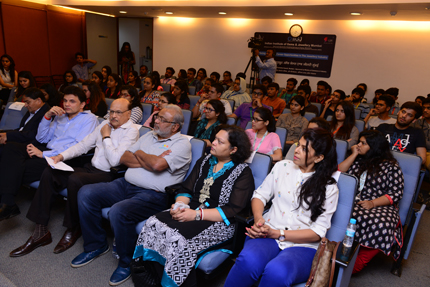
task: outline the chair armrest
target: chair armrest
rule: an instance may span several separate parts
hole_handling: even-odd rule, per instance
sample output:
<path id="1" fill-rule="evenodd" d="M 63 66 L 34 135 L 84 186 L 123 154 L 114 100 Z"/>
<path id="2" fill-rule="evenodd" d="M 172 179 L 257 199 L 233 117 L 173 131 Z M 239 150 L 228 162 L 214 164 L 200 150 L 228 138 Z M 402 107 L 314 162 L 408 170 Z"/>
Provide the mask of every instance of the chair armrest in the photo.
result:
<path id="1" fill-rule="evenodd" d="M 350 251 L 349 252 L 346 256 L 345 256 L 342 251 L 343 247 L 342 241 L 337 251 L 336 258 L 336 264 L 338 264 L 346 268 L 349 264 L 357 251 L 359 246 L 359 243 L 356 241 L 354 241 Z"/>

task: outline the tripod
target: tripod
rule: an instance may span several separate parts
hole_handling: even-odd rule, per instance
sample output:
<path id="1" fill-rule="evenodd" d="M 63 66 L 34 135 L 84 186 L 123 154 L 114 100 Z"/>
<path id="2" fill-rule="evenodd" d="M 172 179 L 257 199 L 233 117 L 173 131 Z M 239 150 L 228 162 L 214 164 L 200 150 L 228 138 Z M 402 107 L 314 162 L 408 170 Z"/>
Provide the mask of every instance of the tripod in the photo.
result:
<path id="1" fill-rule="evenodd" d="M 259 79 L 259 67 L 256 65 L 254 56 L 251 56 L 249 61 L 244 72 L 246 74 L 247 71 L 251 63 L 252 63 L 251 74 L 249 82 L 249 88 L 252 89 L 254 85 L 258 83 Z"/>

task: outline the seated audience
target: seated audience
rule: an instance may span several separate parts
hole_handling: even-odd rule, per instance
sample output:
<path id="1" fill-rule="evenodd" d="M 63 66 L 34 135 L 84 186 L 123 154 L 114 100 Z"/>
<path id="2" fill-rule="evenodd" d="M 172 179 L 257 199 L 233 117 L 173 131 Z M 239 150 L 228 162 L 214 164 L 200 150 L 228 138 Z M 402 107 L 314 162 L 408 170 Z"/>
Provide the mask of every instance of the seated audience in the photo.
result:
<path id="1" fill-rule="evenodd" d="M 115 99 L 119 97 L 121 92 L 122 81 L 118 74 L 113 73 L 109 75 L 107 83 L 106 97 L 109 98 Z"/>
<path id="2" fill-rule="evenodd" d="M 194 86 L 196 91 L 200 91 L 202 87 L 202 83 L 195 77 L 196 75 L 196 70 L 193 68 L 189 68 L 187 72 L 187 79 L 186 79 L 188 86 Z"/>
<path id="3" fill-rule="evenodd" d="M 172 94 L 168 92 L 163 92 L 160 96 L 158 104 L 159 106 L 159 110 L 161 110 L 170 104 L 176 104 L 176 97 Z M 143 126 L 147 127 L 154 128 L 155 120 L 156 117 L 153 117 L 160 112 L 159 111 L 154 111 L 150 116 L 145 122 L 143 125 Z"/>
<path id="4" fill-rule="evenodd" d="M 403 174 L 401 169 L 391 153 L 388 143 L 380 132 L 372 130 L 360 133 L 360 138 L 359 143 L 351 148 L 352 154 L 339 165 L 339 170 L 350 174 L 360 179 L 360 185 L 356 196 L 352 218 L 357 219 L 357 229 L 355 233 L 355 240 L 361 244 L 354 267 L 353 274 L 361 271 L 373 257 L 381 251 L 386 255 L 390 255 L 391 251 L 394 250 L 394 258 L 397 259 L 400 254 L 400 248 L 395 247 L 402 247 L 402 231 L 399 213 L 398 214 L 399 202 L 402 198 L 404 185 Z"/>
<path id="5" fill-rule="evenodd" d="M 75 54 L 75 57 L 77 64 L 72 67 L 72 69 L 76 76 L 78 82 L 83 82 L 89 79 L 89 75 L 88 70 L 89 69 L 96 65 L 97 61 L 89 59 L 84 59 L 84 55 L 79 52 Z"/>
<path id="6" fill-rule="evenodd" d="M 335 114 L 331 121 L 331 131 L 335 139 L 344 140 L 348 142 L 348 150 L 350 150 L 353 145 L 357 144 L 358 140 L 359 131 L 355 126 L 355 119 L 354 106 L 348 101 L 342 101 L 335 107 Z"/>
<path id="7" fill-rule="evenodd" d="M 209 92 L 209 88 L 216 83 L 213 79 L 209 78 L 207 78 L 204 82 L 204 84 L 201 90 L 197 91 L 196 95 L 198 96 L 202 96 L 203 94 L 207 94 Z"/>
<path id="8" fill-rule="evenodd" d="M 321 117 L 314 117 L 309 121 L 308 128 L 321 128 L 330 132 L 331 132 L 331 130 L 330 123 L 323 118 Z"/>
<path id="9" fill-rule="evenodd" d="M 373 107 L 364 120 L 366 129 L 374 129 L 381 124 L 385 123 L 390 124 L 394 124 L 396 121 L 396 119 L 389 116 L 389 112 L 394 104 L 393 98 L 387 95 L 383 95 L 379 97 L 374 109 Z"/>
<path id="10" fill-rule="evenodd" d="M 100 87 L 94 82 L 90 81 L 86 81 L 82 83 L 82 88 L 86 96 L 86 106 L 85 104 L 84 110 L 89 110 L 94 114 L 99 117 L 103 117 L 107 112 L 108 108 L 106 103 L 105 96 L 102 91 Z"/>
<path id="11" fill-rule="evenodd" d="M 326 101 L 330 98 L 330 86 L 327 82 L 323 81 L 319 81 L 317 84 L 317 91 L 312 93 L 310 98 L 310 102 L 320 103 L 323 107 Z"/>
<path id="12" fill-rule="evenodd" d="M 64 82 L 63 83 L 59 88 L 59 92 L 63 94 L 66 87 L 70 86 L 74 86 L 78 87 L 77 81 L 77 77 L 74 71 L 70 70 L 68 70 L 63 74 L 63 78 Z"/>
<path id="13" fill-rule="evenodd" d="M 421 96 L 417 96 L 415 99 L 415 102 L 419 104 L 420 104 L 421 107 L 423 104 L 424 99 L 425 101 L 425 97 Z"/>
<path id="14" fill-rule="evenodd" d="M 376 89 L 374 93 L 375 95 L 372 101 L 372 104 L 375 105 L 376 105 L 376 104 L 378 100 L 381 95 L 385 94 L 385 90 L 381 89 Z"/>
<path id="15" fill-rule="evenodd" d="M 335 109 L 338 104 L 346 98 L 345 92 L 342 90 L 335 90 L 331 96 L 327 101 L 325 101 L 324 107 L 322 111 L 320 116 L 326 119 L 330 116 L 334 117 L 335 113 Z"/>
<path id="16" fill-rule="evenodd" d="M 242 79 L 241 77 L 235 79 L 234 83 L 231 90 L 228 90 L 223 93 L 221 97 L 223 99 L 234 100 L 235 102 L 235 107 L 237 107 L 246 102 L 251 102 L 251 99 L 249 95 L 246 91 L 246 82 L 243 77 Z"/>
<path id="17" fill-rule="evenodd" d="M 286 147 L 287 151 L 292 144 L 298 142 L 303 132 L 308 126 L 308 120 L 303 116 L 304 112 L 303 112 L 305 104 L 305 100 L 302 96 L 296 95 L 291 99 L 289 107 L 292 113 L 281 114 L 276 124 L 277 127 L 281 127 L 287 130 Z"/>
<path id="18" fill-rule="evenodd" d="M 278 97 L 279 97 L 284 100 L 288 104 L 290 100 L 293 96 L 297 95 L 297 90 L 296 92 L 295 88 L 297 84 L 297 80 L 294 78 L 290 78 L 287 80 L 286 87 L 280 93 L 279 91 Z"/>
<path id="19" fill-rule="evenodd" d="M 252 128 L 246 130 L 246 134 L 247 134 L 249 138 L 251 143 L 252 151 L 267 154 L 271 157 L 273 162 L 276 162 L 282 160 L 282 147 L 279 136 L 276 133 L 276 121 L 269 109 L 262 107 L 256 109 L 253 115 L 252 122 Z"/>
<path id="20" fill-rule="evenodd" d="M 101 85 L 103 92 L 107 92 L 106 91 L 108 87 L 107 86 L 108 77 L 112 74 L 112 69 L 108 66 L 104 66 L 101 71 L 102 75 L 103 76 Z"/>
<path id="21" fill-rule="evenodd" d="M 299 87 L 300 86 L 310 86 L 310 81 L 307 79 L 303 79 L 300 83 Z"/>
<path id="22" fill-rule="evenodd" d="M 387 89 L 385 92 L 385 94 L 392 96 L 395 102 L 394 106 L 392 108 L 389 113 L 392 115 L 395 115 L 399 110 L 400 105 L 398 101 L 397 101 L 398 99 L 399 89 L 395 87 L 394 87 Z"/>
<path id="23" fill-rule="evenodd" d="M 40 89 L 42 93 L 43 93 L 45 97 L 45 101 L 50 107 L 57 106 L 62 106 L 62 97 L 59 92 L 52 84 L 48 83 L 44 84 L 43 84 Z"/>
<path id="24" fill-rule="evenodd" d="M 18 74 L 15 68 L 15 63 L 12 57 L 6 54 L 5 54 L 0 57 L 1 61 L 0 70 L 0 99 L 5 103 L 8 101 L 11 90 L 18 85 Z"/>
<path id="25" fill-rule="evenodd" d="M 180 69 L 180 72 L 179 70 L 177 80 L 187 80 L 187 73 L 184 69 Z"/>
<path id="26" fill-rule="evenodd" d="M 25 104 L 25 106 L 28 110 L 22 119 L 18 128 L 14 130 L 0 131 L 0 158 L 4 147 L 7 142 L 15 142 L 24 144 L 28 144 L 34 141 L 36 136 L 38 127 L 40 122 L 45 114 L 51 107 L 45 102 L 46 100 L 44 95 L 39 89 L 35 88 L 29 88 L 24 91 L 23 96 L 23 101 Z"/>
<path id="27" fill-rule="evenodd" d="M 401 152 L 416 154 L 421 157 L 424 165 L 426 164 L 426 143 L 424 134 L 422 130 L 411 126 L 414 120 L 419 119 L 422 114 L 422 107 L 418 104 L 414 102 L 407 102 L 402 105 L 397 117 L 396 124 L 382 124 L 375 128 L 384 135 L 388 142 L 391 150 Z"/>
<path id="28" fill-rule="evenodd" d="M 263 98 L 262 103 L 265 105 L 272 107 L 272 112 L 275 118 L 278 118 L 283 112 L 286 107 L 286 102 L 283 100 L 277 97 L 277 96 L 279 89 L 279 85 L 276 83 L 272 83 L 268 85 L 267 94 L 267 96 Z"/>
<path id="29" fill-rule="evenodd" d="M 148 68 L 146 65 L 141 65 L 140 67 L 139 74 L 140 80 L 142 80 L 147 76 L 149 75 Z"/>
<path id="30" fill-rule="evenodd" d="M 426 144 L 426 167 L 429 171 L 430 169 L 430 98 L 427 98 L 423 100 L 423 106 L 422 104 L 423 111 L 422 118 L 416 120 L 416 121 L 410 126 L 414 128 L 421 129 L 422 130 L 425 136 Z"/>
<path id="31" fill-rule="evenodd" d="M 277 163 L 261 185 L 254 192 L 251 203 L 254 219 L 253 228 L 246 228 L 246 238 L 244 247 L 229 273 L 224 286 L 233 287 L 252 286 L 260 279 L 260 286 L 291 286 L 297 283 L 306 282 L 310 273 L 313 259 L 320 240 L 324 237 L 331 224 L 331 218 L 336 209 L 339 195 L 339 191 L 333 173 L 337 174 L 337 159 L 335 142 L 329 132 L 322 129 L 308 129 L 301 138 L 294 154 L 294 160 L 285 160 Z M 272 204 L 267 213 L 263 214 L 264 208 L 271 200 Z"/>
<path id="32" fill-rule="evenodd" d="M 143 109 L 139 99 L 140 99 L 138 94 L 137 89 L 132 86 L 128 85 L 125 85 L 121 87 L 121 93 L 119 98 L 123 98 L 128 100 L 130 102 L 131 106 L 130 105 L 131 109 L 130 121 L 135 124 L 141 124 L 143 117 Z M 108 120 L 112 115 L 112 113 L 123 113 L 120 111 L 109 110 L 105 116 L 104 115 L 104 119 Z"/>
<path id="33" fill-rule="evenodd" d="M 363 83 L 361 83 L 357 85 L 357 88 L 361 88 L 364 92 L 364 96 L 366 94 L 367 90 L 367 84 Z"/>
<path id="34" fill-rule="evenodd" d="M 226 85 L 227 87 L 228 88 L 232 86 L 233 86 L 234 83 L 232 79 L 231 72 L 229 71 L 225 71 L 223 74 L 223 80 L 221 82 L 222 85 Z"/>
<path id="35" fill-rule="evenodd" d="M 49 157 L 57 155 L 80 141 L 86 136 L 92 132 L 98 124 L 97 118 L 91 113 L 84 112 L 83 109 L 85 105 L 86 97 L 82 89 L 72 86 L 66 88 L 63 100 L 64 109 L 56 106 L 46 112 L 39 125 L 35 141 L 31 144 L 10 142 L 5 145 L 0 163 L 0 195 L 1 199 L 0 212 L 0 220 L 7 219 L 20 214 L 20 210 L 15 203 L 15 195 L 17 194 L 22 183 L 28 184 L 39 180 L 43 171 L 48 165 L 44 157 Z M 53 115 L 55 118 L 51 121 Z"/>
<path id="36" fill-rule="evenodd" d="M 196 77 L 200 82 L 204 83 L 204 81 L 208 78 L 207 75 L 206 69 L 202 68 L 200 68 L 197 72 L 197 77 Z"/>
<path id="37" fill-rule="evenodd" d="M 172 86 L 174 85 L 176 81 L 173 77 L 174 73 L 175 75 L 175 70 L 171 67 L 167 67 L 166 69 L 165 76 L 161 81 L 162 84 L 168 84 Z"/>
<path id="38" fill-rule="evenodd" d="M 197 125 L 194 135 L 195 138 L 203 139 L 206 143 L 208 150 L 212 147 L 212 143 L 214 140 L 218 130 L 217 127 L 222 124 L 226 124 L 227 118 L 223 104 L 219 100 L 215 99 L 213 100 L 209 100 L 206 104 L 204 110 L 205 117 L 200 120 Z"/>
<path id="39" fill-rule="evenodd" d="M 261 79 L 261 83 L 264 87 L 265 86 L 267 92 L 268 86 L 268 85 L 272 83 L 273 81 L 271 77 L 267 76 L 266 76 Z"/>
<path id="40" fill-rule="evenodd" d="M 358 87 L 356 88 L 354 88 L 351 94 L 351 97 L 347 98 L 348 101 L 352 101 L 353 106 L 354 104 L 354 109 L 362 110 L 361 111 L 360 118 L 358 119 L 363 119 L 366 117 L 370 110 L 370 106 L 367 104 L 362 102 L 365 94 L 365 92 L 362 88 Z"/>
<path id="41" fill-rule="evenodd" d="M 305 102 L 304 113 L 308 112 L 313 113 L 317 116 L 319 115 L 319 111 L 318 107 L 310 103 L 309 100 L 311 92 L 311 90 L 309 86 L 299 86 L 297 90 L 297 95 L 298 95 L 302 96 L 305 100 Z"/>
<path id="42" fill-rule="evenodd" d="M 153 71 L 151 74 L 151 78 L 153 79 L 154 84 L 157 91 L 163 91 L 163 87 L 161 85 L 160 75 L 157 71 Z M 169 92 L 171 91 L 166 91 Z"/>
<path id="43" fill-rule="evenodd" d="M 109 285 L 119 285 L 130 277 L 130 265 L 137 236 L 135 229 L 136 224 L 161 211 L 166 209 L 167 196 L 164 191 L 166 186 L 182 182 L 191 162 L 191 145 L 188 139 L 180 134 L 184 119 L 181 109 L 175 105 L 169 105 L 157 114 L 154 130 L 144 135 L 121 156 L 120 163 L 128 167 L 124 177 L 108 183 L 100 183 L 82 186 L 78 194 L 78 206 L 80 222 L 84 243 L 84 251 L 71 261 L 71 266 L 75 268 L 81 267 L 93 261 L 97 257 L 105 253 L 110 249 L 102 223 L 102 208 L 111 207 L 109 214 L 110 223 L 116 242 L 116 250 L 119 257 L 118 266 L 109 280 Z"/>
<path id="44" fill-rule="evenodd" d="M 198 253 L 227 240 L 233 237 L 235 228 L 234 216 L 246 207 L 254 188 L 254 182 L 251 170 L 244 162 L 250 155 L 250 144 L 245 132 L 237 126 L 223 126 L 217 134 L 209 154 L 197 161 L 189 177 L 183 182 L 175 202 L 169 210 L 158 213 L 147 220 L 139 236 L 133 257 L 142 259 L 148 267 L 154 270 L 156 274 L 153 278 L 159 285 L 162 279 L 163 285 L 176 286 L 196 286 L 196 274 L 195 267 Z"/>
<path id="45" fill-rule="evenodd" d="M 220 81 L 220 74 L 217 72 L 213 72 L 210 74 L 210 78 L 216 82 L 214 83 L 219 83 Z"/>
<path id="46" fill-rule="evenodd" d="M 142 88 L 141 81 L 137 72 L 138 71 L 130 71 L 128 75 L 128 80 L 127 78 L 128 84 L 136 88 L 137 89 L 142 90 Z"/>
<path id="47" fill-rule="evenodd" d="M 208 93 L 206 93 L 202 94 L 194 107 L 193 106 L 192 112 L 192 116 L 194 119 L 199 117 L 203 118 L 205 117 L 205 113 L 203 111 L 206 105 L 209 100 L 220 100 L 221 102 L 224 106 L 225 114 L 228 116 L 232 114 L 232 110 L 231 106 L 229 102 L 225 100 L 220 98 L 223 92 L 223 88 L 219 83 L 215 83 L 209 87 Z"/>
<path id="48" fill-rule="evenodd" d="M 143 89 L 140 93 L 141 102 L 144 103 L 152 104 L 154 106 L 154 110 L 159 110 L 158 102 L 159 102 L 160 93 L 157 89 L 156 84 L 153 78 L 149 76 L 148 76 L 144 78 L 143 83 Z"/>
<path id="49" fill-rule="evenodd" d="M 14 101 L 21 102 L 22 102 L 23 94 L 24 92 L 27 88 L 36 87 L 36 84 L 33 76 L 31 72 L 29 71 L 22 71 L 18 73 L 18 87 L 16 91 Z"/>
<path id="50" fill-rule="evenodd" d="M 239 121 L 240 119 L 240 124 L 237 124 L 244 130 L 248 122 L 252 120 L 253 115 L 257 108 L 264 107 L 270 109 L 270 107 L 262 104 L 263 97 L 266 93 L 266 89 L 264 85 L 258 85 L 258 84 L 253 86 L 252 93 L 252 103 L 243 103 L 235 110 L 233 114 L 228 116 L 234 118 Z"/>
<path id="51" fill-rule="evenodd" d="M 188 96 L 188 86 L 185 81 L 178 81 L 174 83 L 173 93 L 176 98 L 176 105 L 177 105 L 182 109 L 189 109 L 190 107 L 190 100 Z"/>
<path id="52" fill-rule="evenodd" d="M 92 74 L 92 78 L 91 80 L 95 82 L 95 83 L 99 85 L 103 92 L 104 92 L 103 89 L 103 74 L 99 71 L 94 71 Z"/>
<path id="53" fill-rule="evenodd" d="M 12 251 L 9 256 L 16 257 L 26 255 L 38 247 L 52 242 L 51 235 L 48 228 L 51 207 L 57 194 L 67 187 L 67 200 L 63 226 L 67 228 L 63 236 L 54 249 L 54 253 L 61 253 L 72 247 L 81 235 L 77 202 L 78 192 L 83 185 L 104 182 L 109 182 L 115 179 L 114 175 L 110 172 L 110 168 L 119 165 L 120 158 L 126 150 L 139 139 L 139 131 L 130 120 L 130 102 L 124 99 L 117 99 L 111 105 L 112 110 L 123 112 L 111 114 L 108 121 L 104 121 L 90 134 L 81 141 L 52 158 L 55 163 L 72 159 L 86 153 L 95 147 L 95 152 L 91 162 L 86 164 L 82 167 L 75 167 L 73 172 L 62 171 L 46 167 L 40 179 L 40 183 L 26 217 L 36 223 L 35 230 L 25 244 Z"/>

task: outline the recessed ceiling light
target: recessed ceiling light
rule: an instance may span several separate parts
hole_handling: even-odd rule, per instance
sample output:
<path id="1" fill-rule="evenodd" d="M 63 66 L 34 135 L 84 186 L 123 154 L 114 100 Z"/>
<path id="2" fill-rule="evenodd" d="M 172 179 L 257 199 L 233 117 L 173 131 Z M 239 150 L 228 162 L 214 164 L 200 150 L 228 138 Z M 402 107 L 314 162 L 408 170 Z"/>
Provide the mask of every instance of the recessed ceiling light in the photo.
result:
<path id="1" fill-rule="evenodd" d="M 170 15 L 174 13 L 172 12 L 165 12 L 165 14 L 169 14 Z"/>
<path id="2" fill-rule="evenodd" d="M 284 13 L 284 15 L 289 16 L 293 16 L 293 13 Z"/>
<path id="3" fill-rule="evenodd" d="M 353 16 L 359 16 L 363 14 L 360 12 L 351 12 L 350 14 Z"/>
<path id="4" fill-rule="evenodd" d="M 228 13 L 224 12 L 218 12 L 218 14 L 222 15 L 226 15 Z"/>
<path id="5" fill-rule="evenodd" d="M 124 14 L 128 13 L 126 12 L 128 11 L 119 11 L 119 13 Z"/>

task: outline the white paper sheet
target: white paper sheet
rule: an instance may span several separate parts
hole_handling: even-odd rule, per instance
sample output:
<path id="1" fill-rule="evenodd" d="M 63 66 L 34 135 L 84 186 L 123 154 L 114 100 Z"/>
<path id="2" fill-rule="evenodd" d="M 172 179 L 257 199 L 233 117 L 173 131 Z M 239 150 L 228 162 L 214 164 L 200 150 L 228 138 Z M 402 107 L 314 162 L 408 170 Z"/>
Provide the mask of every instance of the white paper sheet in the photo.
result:
<path id="1" fill-rule="evenodd" d="M 12 103 L 9 107 L 9 109 L 15 110 L 19 111 L 22 110 L 25 105 L 25 103 L 19 102 L 16 102 Z"/>
<path id="2" fill-rule="evenodd" d="M 74 171 L 74 169 L 70 166 L 61 161 L 56 164 L 54 164 L 54 161 L 49 157 L 44 156 L 49 166 L 54 169 L 66 171 Z"/>

